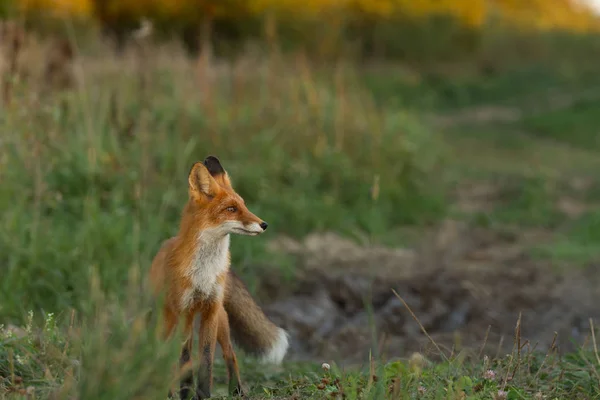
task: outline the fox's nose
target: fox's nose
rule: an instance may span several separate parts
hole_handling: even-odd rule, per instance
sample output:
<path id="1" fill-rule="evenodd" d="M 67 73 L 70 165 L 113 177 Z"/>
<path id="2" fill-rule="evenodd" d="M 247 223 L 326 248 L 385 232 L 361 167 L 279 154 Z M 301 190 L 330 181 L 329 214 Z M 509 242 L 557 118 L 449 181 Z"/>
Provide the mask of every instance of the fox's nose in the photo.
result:
<path id="1" fill-rule="evenodd" d="M 263 221 L 263 222 L 260 223 L 260 227 L 264 230 L 263 231 L 267 229 L 268 225 L 267 223 Z"/>

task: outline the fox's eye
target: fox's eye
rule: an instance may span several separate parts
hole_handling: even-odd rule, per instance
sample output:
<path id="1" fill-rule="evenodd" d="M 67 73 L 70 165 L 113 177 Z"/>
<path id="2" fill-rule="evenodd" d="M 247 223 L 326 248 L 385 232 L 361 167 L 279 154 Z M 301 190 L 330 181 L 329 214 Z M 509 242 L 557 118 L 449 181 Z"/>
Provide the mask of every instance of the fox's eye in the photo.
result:
<path id="1" fill-rule="evenodd" d="M 237 209 L 235 206 L 229 206 L 231 207 L 227 207 L 226 210 L 230 212 L 234 212 L 238 210 Z"/>

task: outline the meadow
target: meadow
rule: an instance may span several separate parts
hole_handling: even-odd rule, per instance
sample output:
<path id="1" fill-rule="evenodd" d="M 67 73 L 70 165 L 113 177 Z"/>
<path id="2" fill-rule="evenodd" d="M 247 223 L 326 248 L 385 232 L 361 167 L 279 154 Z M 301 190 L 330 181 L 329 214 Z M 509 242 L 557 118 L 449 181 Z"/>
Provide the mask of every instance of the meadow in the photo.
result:
<path id="1" fill-rule="evenodd" d="M 484 231 L 499 236 L 515 232 L 520 259 L 544 265 L 546 276 L 594 275 L 600 256 L 600 214 L 595 206 L 600 200 L 600 141 L 598 133 L 600 89 L 596 58 L 597 36 L 532 37 L 518 50 L 493 41 L 485 49 L 485 67 L 479 60 L 439 68 L 411 67 L 395 62 L 358 62 L 350 57 L 317 62 L 301 49 L 284 52 L 253 46 L 230 58 L 193 59 L 178 44 L 136 41 L 119 56 L 99 38 L 75 39 L 77 54 L 71 66 L 74 84 L 65 89 L 47 89 L 39 70 L 11 78 L 11 93 L 2 106 L 0 148 L 0 398 L 138 399 L 165 398 L 179 351 L 177 343 L 161 343 L 156 334 L 160 326 L 142 289 L 143 278 L 161 241 L 177 232 L 180 213 L 187 196 L 187 174 L 192 164 L 210 154 L 218 155 L 250 209 L 269 223 L 269 232 L 257 238 L 232 237 L 232 265 L 262 304 L 274 304 L 301 285 L 301 260 L 270 245 L 280 237 L 300 242 L 310 234 L 335 233 L 366 249 L 376 246 L 409 249 L 423 244 L 448 221 L 460 221 L 468 232 Z M 500 328 L 515 333 L 505 339 L 511 351 L 487 353 L 485 328 L 477 334 L 484 340 L 461 345 L 465 349 L 442 346 L 421 324 L 421 316 L 406 305 L 401 312 L 435 351 L 379 354 L 375 331 L 381 327 L 372 323 L 373 341 L 360 365 L 345 365 L 343 353 L 337 360 L 293 350 L 282 367 L 261 367 L 242 355 L 241 374 L 252 399 L 348 398 L 515 399 L 600 399 L 600 364 L 593 321 L 584 315 L 583 341 L 566 353 L 555 342 L 543 349 L 523 337 L 520 313 L 506 316 L 514 324 Z M 225 395 L 225 369 L 219 359 L 216 371 L 217 395 Z M 43 64 L 44 52 L 33 45 L 28 59 L 33 69 Z M 276 279 L 277 293 L 264 289 Z M 333 263 L 321 269 L 341 270 Z M 493 258 L 480 264 L 497 265 Z"/>

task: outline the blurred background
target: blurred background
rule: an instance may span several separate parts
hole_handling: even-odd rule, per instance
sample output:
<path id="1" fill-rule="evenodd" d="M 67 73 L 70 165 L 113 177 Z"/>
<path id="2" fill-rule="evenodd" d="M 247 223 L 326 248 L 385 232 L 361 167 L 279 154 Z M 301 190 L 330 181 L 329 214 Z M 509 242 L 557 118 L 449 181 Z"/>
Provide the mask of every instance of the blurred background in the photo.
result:
<path id="1" fill-rule="evenodd" d="M 475 349 L 476 361 L 431 375 L 430 388 L 483 367 L 484 355 L 497 360 L 526 344 L 576 355 L 569 385 L 543 383 L 556 398 L 593 398 L 598 394 L 598 357 L 585 358 L 580 346 L 592 344 L 593 318 L 599 317 L 600 199 L 600 1 L 587 0 L 1 0 L 0 5 L 0 71 L 2 102 L 0 120 L 0 387 L 6 395 L 92 399 L 162 398 L 177 348 L 157 348 L 153 327 L 147 326 L 142 282 L 161 241 L 177 233 L 180 214 L 187 197 L 187 174 L 192 163 L 217 154 L 250 209 L 270 224 L 269 232 L 257 238 L 232 237 L 232 264 L 272 319 L 291 333 L 292 345 L 285 368 L 268 373 L 243 363 L 242 377 L 265 398 L 274 395 L 308 398 L 320 390 L 304 370 L 327 360 L 345 366 L 368 364 L 369 357 L 388 359 L 418 352 L 434 360 L 447 360 L 464 349 Z M 528 382 L 566 376 L 563 369 L 522 376 Z M 422 394 L 423 381 L 411 381 L 406 390 Z M 513 374 L 515 390 L 521 390 L 520 375 Z"/>

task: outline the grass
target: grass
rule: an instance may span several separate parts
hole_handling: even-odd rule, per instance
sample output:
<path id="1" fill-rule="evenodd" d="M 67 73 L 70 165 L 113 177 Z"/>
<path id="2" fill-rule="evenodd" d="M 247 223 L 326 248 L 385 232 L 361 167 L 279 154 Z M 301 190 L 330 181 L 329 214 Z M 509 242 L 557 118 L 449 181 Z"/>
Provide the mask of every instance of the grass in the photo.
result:
<path id="1" fill-rule="evenodd" d="M 440 71 L 424 69 L 402 69 L 398 71 L 396 67 L 368 69 L 364 76 L 365 86 L 375 94 L 375 100 L 381 104 L 394 104 L 419 110 L 429 110 L 446 112 L 484 105 L 531 108 L 550 103 L 562 95 L 574 95 L 575 99 L 580 92 L 593 94 L 597 92 L 600 84 L 592 66 L 576 63 L 581 60 L 581 55 L 574 58 L 553 62 L 534 62 L 502 68 L 497 72 L 486 74 L 470 66 L 447 67 L 448 71 Z"/>
<path id="2" fill-rule="evenodd" d="M 583 99 L 576 102 L 566 110 L 563 109 L 529 117 L 524 122 L 525 127 L 535 135 L 548 138 L 580 148 L 589 149 L 596 149 L 600 148 L 600 139 L 598 139 L 598 130 L 595 124 L 598 119 L 596 111 L 600 103 L 599 99 Z"/>
<path id="3" fill-rule="evenodd" d="M 520 338 L 520 323 L 516 323 L 514 351 L 504 355 L 489 355 L 484 352 L 494 348 L 485 338 L 479 352 L 466 350 L 427 357 L 420 353 L 414 353 L 409 357 L 386 360 L 373 357 L 362 366 L 341 368 L 334 363 L 285 363 L 285 369 L 259 368 L 242 357 L 240 362 L 247 393 L 252 398 L 263 399 L 334 398 L 365 399 L 419 398 L 428 399 L 490 399 L 598 398 L 600 394 L 598 387 L 600 368 L 595 340 L 575 353 L 562 355 L 554 345 L 542 352 Z M 47 314 L 42 325 L 35 326 L 32 312 L 24 329 L 15 331 L 4 328 L 0 331 L 0 387 L 8 398 L 69 398 L 76 397 L 106 399 L 165 398 L 164 388 L 175 383 L 171 368 L 177 361 L 177 343 L 157 341 L 157 321 L 132 312 L 136 307 L 134 297 L 128 306 L 114 307 L 97 298 L 99 306 L 89 321 L 78 322 L 72 313 L 69 325 L 61 328 L 53 314 Z M 221 361 L 216 360 L 214 398 L 223 398 L 227 396 L 225 367 Z M 102 296 L 97 288 L 91 287 L 91 294 Z M 135 295 L 135 285 L 131 285 L 129 295 Z"/>
<path id="4" fill-rule="evenodd" d="M 426 229 L 454 212 L 453 188 L 466 179 L 496 185 L 490 211 L 474 217 L 492 228 L 507 225 L 552 231 L 553 241 L 532 249 L 532 254 L 562 263 L 588 264 L 600 257 L 596 247 L 600 234 L 598 214 L 589 210 L 575 218 L 556 205 L 565 196 L 575 198 L 589 208 L 598 200 L 598 144 L 594 134 L 598 119 L 593 98 L 554 109 L 542 101 L 550 85 L 572 96 L 597 77 L 585 70 L 566 75 L 560 70 L 536 66 L 485 77 L 427 78 L 411 82 L 399 75 L 378 76 L 340 64 L 332 68 L 316 68 L 302 56 L 294 60 L 248 57 L 206 71 L 169 47 L 148 53 L 127 54 L 122 61 L 106 54 L 83 56 L 79 71 L 83 82 L 79 89 L 35 99 L 36 85 L 23 81 L 0 116 L 3 134 L 0 145 L 0 228 L 0 321 L 5 325 L 0 336 L 0 397 L 24 398 L 30 386 L 38 398 L 127 399 L 165 397 L 165 388 L 174 381 L 172 366 L 177 360 L 178 346 L 157 340 L 158 319 L 148 319 L 144 293 L 139 292 L 141 280 L 162 240 L 176 233 L 180 211 L 186 199 L 186 177 L 191 164 L 209 154 L 218 155 L 251 210 L 269 222 L 269 235 L 303 236 L 311 232 L 332 230 L 392 246 L 407 243 L 409 235 L 394 234 L 405 228 Z M 598 398 L 599 364 L 593 342 L 576 353 L 562 356 L 554 347 L 546 352 L 523 345 L 507 356 L 459 351 L 444 358 L 365 359 L 366 368 L 338 367 L 331 360 L 284 364 L 283 368 L 262 368 L 242 356 L 242 376 L 253 398 L 459 398 L 478 399 Z M 282 272 L 291 277 L 295 264 L 285 256 L 267 252 L 264 237 L 232 239 L 233 263 L 255 294 L 261 275 Z M 447 113 L 457 106 L 471 107 L 481 103 L 528 108 L 518 119 L 509 122 L 457 123 L 442 128 L 424 122 L 429 113 Z M 224 365 L 217 363 L 216 394 L 224 394 Z M 581 176 L 593 184 L 576 190 L 570 183 Z M 24 327 L 22 332 L 7 328 L 10 323 Z M 332 363 L 330 371 L 320 368 L 323 361 Z"/>
<path id="5" fill-rule="evenodd" d="M 600 238 L 598 235 L 600 223 L 600 216 L 598 212 L 594 211 L 590 211 L 566 225 L 564 229 L 559 233 L 556 242 L 549 245 L 541 246 L 535 250 L 536 255 L 554 260 L 557 262 L 564 262 L 578 264 L 587 264 L 592 260 L 596 260 L 600 255 L 600 249 L 598 245 Z"/>

